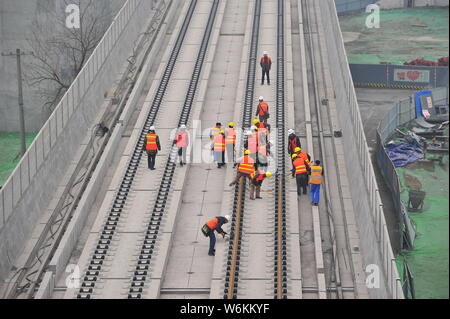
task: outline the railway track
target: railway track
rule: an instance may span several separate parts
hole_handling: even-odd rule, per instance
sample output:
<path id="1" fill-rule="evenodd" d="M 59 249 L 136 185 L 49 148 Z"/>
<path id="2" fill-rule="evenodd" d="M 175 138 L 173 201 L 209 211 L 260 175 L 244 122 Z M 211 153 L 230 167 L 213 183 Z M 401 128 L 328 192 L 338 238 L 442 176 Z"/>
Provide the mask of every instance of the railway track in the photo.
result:
<path id="1" fill-rule="evenodd" d="M 135 145 L 132 149 L 128 163 L 118 189 L 115 193 L 112 205 L 103 224 L 93 253 L 89 259 L 86 272 L 82 279 L 82 283 L 76 297 L 86 299 L 91 298 L 98 282 L 101 278 L 102 269 L 109 253 L 110 253 L 113 240 L 117 235 L 121 215 L 126 214 L 126 208 L 130 206 L 133 200 L 132 191 L 133 184 L 137 179 L 140 162 L 144 153 L 142 149 L 145 141 L 145 136 L 149 129 L 154 124 L 161 106 L 170 86 L 172 74 L 175 72 L 176 64 L 197 5 L 198 0 L 191 0 L 185 16 L 157 88 L 148 113 Z M 144 285 L 150 268 L 150 264 L 164 214 L 176 166 L 172 159 L 176 152 L 176 147 L 171 147 L 168 156 L 167 162 L 158 187 L 156 199 L 146 229 L 144 238 L 137 259 L 127 296 L 131 298 L 141 298 Z M 218 0 L 213 4 L 200 48 L 186 95 L 178 121 L 178 127 L 188 121 L 207 47 L 218 4 Z M 169 118 L 173 120 L 173 115 Z"/>
<path id="2" fill-rule="evenodd" d="M 317 294 L 317 298 L 329 298 L 333 299 L 354 298 L 354 276 L 349 248 L 346 239 L 348 235 L 346 228 L 345 213 L 335 199 L 341 197 L 337 185 L 331 189 L 330 184 L 330 176 L 337 177 L 333 162 L 333 144 L 331 138 L 333 129 L 328 108 L 324 109 L 327 104 L 327 98 L 321 99 L 320 90 L 326 91 L 324 80 L 325 76 L 323 67 L 317 69 L 316 64 L 323 66 L 323 62 L 318 37 L 319 33 L 318 16 L 316 5 L 306 0 L 302 0 L 298 3 L 302 6 L 300 11 L 304 14 L 300 18 L 303 22 L 305 46 L 302 55 L 308 58 L 306 63 L 309 80 L 309 90 L 305 91 L 309 104 L 305 109 L 307 122 L 314 123 L 315 128 L 307 129 L 308 150 L 312 155 L 312 159 L 320 159 L 327 172 L 322 184 L 323 194 L 320 210 L 316 207 L 312 207 L 313 219 L 316 218 L 315 225 L 320 224 L 320 228 L 314 228 L 314 232 L 319 236 L 321 243 L 316 243 L 316 253 L 324 254 L 320 256 L 315 255 L 316 267 L 317 288 L 309 289 L 309 293 Z M 336 225 L 339 225 L 340 234 L 336 234 Z M 307 287 L 304 293 L 308 293 Z"/>
<path id="3" fill-rule="evenodd" d="M 277 67 L 276 90 L 276 118 L 275 122 L 276 130 L 276 161 L 275 188 L 273 205 L 275 214 L 275 221 L 271 230 L 274 245 L 273 260 L 273 298 L 282 299 L 287 298 L 287 265 L 286 232 L 286 187 L 285 183 L 286 165 L 284 144 L 285 146 L 285 70 L 284 66 L 285 60 L 284 50 L 285 45 L 284 24 L 284 1 L 280 0 L 277 3 L 277 54 L 276 63 Z M 224 299 L 236 299 L 238 294 L 239 269 L 240 269 L 245 207 L 246 181 L 242 178 L 235 188 L 233 204 L 233 214 L 227 260 L 224 295 Z M 261 1 L 256 0 L 255 4 L 251 42 L 249 53 L 247 79 L 242 117 L 242 127 L 247 127 L 251 126 L 253 100 L 255 92 L 255 74 L 257 62 L 257 55 L 259 36 L 259 30 L 261 15 Z"/>

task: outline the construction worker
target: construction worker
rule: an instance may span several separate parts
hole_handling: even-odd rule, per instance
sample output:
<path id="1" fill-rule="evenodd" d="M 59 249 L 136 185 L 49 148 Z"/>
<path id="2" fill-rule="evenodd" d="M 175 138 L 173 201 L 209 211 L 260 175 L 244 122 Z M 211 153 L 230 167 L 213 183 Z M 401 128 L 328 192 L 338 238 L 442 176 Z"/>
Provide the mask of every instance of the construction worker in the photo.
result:
<path id="1" fill-rule="evenodd" d="M 231 122 L 227 125 L 229 126 L 225 131 L 225 141 L 227 157 L 227 163 L 234 163 L 235 158 L 234 154 L 235 154 L 236 134 L 236 130 L 235 132 L 234 127 L 235 123 Z"/>
<path id="2" fill-rule="evenodd" d="M 322 166 L 319 165 L 321 164 L 320 160 L 316 160 L 315 165 L 311 166 L 311 173 L 309 182 L 310 184 L 311 203 L 315 206 L 318 206 L 320 199 L 320 189 L 322 182 L 324 174 L 324 170 Z"/>
<path id="3" fill-rule="evenodd" d="M 254 126 L 252 126 L 250 131 L 247 131 L 246 135 L 247 137 L 246 141 L 244 143 L 244 147 L 249 150 L 249 154 L 253 159 L 256 167 L 257 167 L 258 149 L 258 139 L 257 128 Z"/>
<path id="4" fill-rule="evenodd" d="M 202 227 L 202 230 L 206 236 L 207 233 L 209 238 L 210 238 L 210 242 L 208 255 L 211 256 L 215 256 L 215 246 L 216 240 L 215 236 L 214 231 L 217 231 L 224 238 L 227 233 L 221 228 L 224 224 L 228 223 L 231 219 L 230 215 L 223 216 L 225 217 L 219 216 L 215 217 L 210 220 Z"/>
<path id="5" fill-rule="evenodd" d="M 219 169 L 220 168 L 225 165 L 224 159 L 225 149 L 225 131 L 221 130 L 219 133 L 214 136 L 214 146 L 213 144 L 214 158 L 217 163 Z"/>
<path id="6" fill-rule="evenodd" d="M 219 134 L 222 129 L 221 128 L 221 123 L 219 122 L 217 122 L 215 127 L 210 130 L 210 138 L 212 142 L 214 140 L 214 136 L 218 134 Z"/>
<path id="7" fill-rule="evenodd" d="M 231 184 L 230 182 L 229 186 L 233 186 L 235 184 L 239 182 L 241 177 L 248 178 L 250 178 L 250 175 L 254 172 L 255 168 L 255 160 L 250 156 L 250 152 L 249 150 L 245 150 L 244 152 L 244 156 L 238 159 L 237 158 L 237 162 L 234 166 L 234 167 L 238 166 L 237 171 L 238 171 L 235 179 Z"/>
<path id="8" fill-rule="evenodd" d="M 146 136 L 146 140 L 144 144 L 143 145 L 143 150 L 147 151 L 148 159 L 148 168 L 151 170 L 155 170 L 155 163 L 157 152 L 161 150 L 160 141 L 159 142 L 159 137 L 155 132 L 155 127 L 151 126 Z"/>
<path id="9" fill-rule="evenodd" d="M 177 144 L 176 145 L 178 148 L 178 157 L 180 160 L 180 164 L 181 168 L 185 163 L 186 165 L 186 154 L 187 148 L 189 144 L 189 135 L 185 125 L 181 125 L 176 135 L 176 137 L 174 141 L 173 140 L 173 145 Z"/>
<path id="10" fill-rule="evenodd" d="M 301 196 L 301 189 L 303 189 L 303 194 L 307 194 L 308 175 L 308 171 L 304 159 L 299 157 L 295 152 L 292 156 L 294 169 L 293 167 L 292 172 L 292 177 L 294 177 L 295 175 L 297 186 L 297 192 L 298 196 Z"/>
<path id="11" fill-rule="evenodd" d="M 255 190 L 256 192 L 256 199 L 262 199 L 262 197 L 260 197 L 260 192 L 263 181 L 267 178 L 271 178 L 272 174 L 271 172 L 266 172 L 262 170 L 255 170 L 250 176 L 251 181 L 250 190 L 250 198 L 251 200 L 255 200 Z"/>
<path id="12" fill-rule="evenodd" d="M 261 59 L 260 64 L 262 71 L 262 78 L 261 85 L 264 85 L 264 81 L 266 75 L 267 77 L 267 82 L 269 86 L 270 84 L 270 72 L 272 64 L 271 58 L 269 56 L 267 51 L 265 51 L 263 52 L 263 56 Z"/>
<path id="13" fill-rule="evenodd" d="M 265 126 L 264 123 L 261 122 L 256 125 L 260 127 L 261 128 L 257 128 L 258 144 L 258 153 L 257 160 L 258 168 L 267 167 L 268 165 L 268 158 L 267 158 L 270 153 L 270 145 L 268 137 L 268 131 Z"/>
<path id="14" fill-rule="evenodd" d="M 299 147 L 300 149 L 301 145 L 300 140 L 298 136 L 296 135 L 294 130 L 293 129 L 289 129 L 288 132 L 289 136 L 288 137 L 288 152 L 291 157 L 295 150 L 295 149 Z"/>
<path id="15" fill-rule="evenodd" d="M 259 97 L 259 102 L 257 107 L 256 116 L 259 116 L 259 121 L 265 123 L 263 124 L 267 125 L 267 121 L 269 117 L 269 107 L 267 103 L 265 102 L 264 101 L 264 97 L 262 96 Z"/>

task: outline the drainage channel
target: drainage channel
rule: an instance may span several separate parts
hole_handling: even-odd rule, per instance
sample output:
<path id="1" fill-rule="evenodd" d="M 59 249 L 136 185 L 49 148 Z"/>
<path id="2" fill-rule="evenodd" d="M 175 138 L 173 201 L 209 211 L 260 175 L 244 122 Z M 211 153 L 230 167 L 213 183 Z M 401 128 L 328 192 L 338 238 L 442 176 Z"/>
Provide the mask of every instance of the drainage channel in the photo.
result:
<path id="1" fill-rule="evenodd" d="M 245 188 L 246 182 L 243 177 L 235 188 L 232 218 L 229 245 L 227 259 L 227 265 L 225 281 L 224 299 L 237 299 L 239 268 L 240 256 L 242 232 L 241 233 L 244 213 Z M 261 12 L 261 0 L 256 0 L 254 12 L 251 43 L 249 55 L 246 88 L 242 119 L 242 127 L 246 128 L 250 127 L 253 107 L 252 109 L 255 84 L 257 51 L 258 46 Z"/>
<path id="2" fill-rule="evenodd" d="M 96 248 L 91 258 L 77 297 L 79 299 L 90 299 L 94 289 L 113 238 L 122 212 L 127 201 L 143 152 L 142 147 L 145 141 L 145 136 L 149 129 L 153 124 L 165 94 L 186 34 L 198 0 L 192 0 L 169 60 L 151 106 L 150 110 L 134 151 L 128 164 L 126 172 L 123 178 L 106 221 L 102 228 L 100 237 L 97 243 Z M 150 239 L 150 245 L 154 244 L 156 237 Z"/>
<path id="3" fill-rule="evenodd" d="M 176 167 L 176 163 L 174 159 L 178 150 L 176 146 L 173 146 L 168 157 L 166 165 L 154 207 L 152 211 L 151 218 L 148 224 L 143 244 L 142 244 L 129 289 L 128 296 L 129 299 L 141 299 L 142 295 L 148 273 L 153 252 L 160 228 L 171 186 Z M 199 82 L 204 60 L 207 52 L 209 40 L 211 35 L 219 3 L 219 0 L 215 0 L 211 9 L 207 24 L 192 76 L 178 123 L 178 127 L 188 122 L 197 87 Z"/>

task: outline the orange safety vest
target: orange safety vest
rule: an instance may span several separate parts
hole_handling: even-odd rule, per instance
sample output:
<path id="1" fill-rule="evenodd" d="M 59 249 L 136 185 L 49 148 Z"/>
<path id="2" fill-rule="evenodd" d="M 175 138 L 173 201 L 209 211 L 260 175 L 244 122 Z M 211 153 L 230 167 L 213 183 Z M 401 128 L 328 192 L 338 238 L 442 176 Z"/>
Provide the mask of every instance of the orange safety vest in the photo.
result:
<path id="1" fill-rule="evenodd" d="M 310 166 L 310 162 L 308 158 L 308 156 L 306 152 L 301 152 L 298 156 L 299 158 L 303 159 L 308 166 Z"/>
<path id="2" fill-rule="evenodd" d="M 214 138 L 214 151 L 225 151 L 225 139 L 223 135 L 221 134 L 216 134 Z"/>
<path id="3" fill-rule="evenodd" d="M 157 134 L 151 133 L 150 133 L 146 135 L 146 150 L 156 150 L 158 149 L 157 144 Z"/>
<path id="4" fill-rule="evenodd" d="M 254 171 L 254 159 L 247 155 L 244 155 L 244 159 L 242 163 L 239 164 L 238 171 L 245 174 L 252 174 Z"/>
<path id="5" fill-rule="evenodd" d="M 266 179 L 265 172 L 266 171 L 260 170 L 256 170 L 258 171 L 254 171 L 250 176 L 250 177 L 253 181 L 253 178 L 258 174 L 259 174 L 256 180 L 257 181 L 261 181 L 265 179 Z"/>
<path id="6" fill-rule="evenodd" d="M 293 163 L 293 164 L 295 168 L 295 175 L 304 174 L 308 173 L 307 172 L 306 165 L 305 166 L 305 161 L 301 158 L 296 158 Z"/>
<path id="7" fill-rule="evenodd" d="M 216 126 L 217 127 L 212 128 L 211 131 L 211 138 L 213 139 L 216 135 L 220 133 L 221 129 L 222 128 L 220 128 Z"/>
<path id="8" fill-rule="evenodd" d="M 271 64 L 271 59 L 268 55 L 267 57 L 267 64 L 270 66 Z M 266 58 L 264 55 L 261 59 L 261 63 L 260 61 L 261 64 L 265 64 L 265 63 L 264 59 Z"/>
<path id="9" fill-rule="evenodd" d="M 311 167 L 310 184 L 321 184 L 322 182 L 322 174 L 323 168 L 320 166 L 313 166 Z"/>
<path id="10" fill-rule="evenodd" d="M 179 131 L 177 135 L 177 139 L 176 146 L 179 147 L 186 147 L 188 144 L 189 139 L 188 138 L 188 132 L 186 131 Z"/>
<path id="11" fill-rule="evenodd" d="M 232 128 L 227 128 L 227 135 L 225 141 L 226 144 L 235 144 L 236 142 L 236 131 Z"/>
<path id="12" fill-rule="evenodd" d="M 258 136 L 255 134 L 249 137 L 248 138 L 248 150 L 249 150 L 251 154 L 255 154 L 257 152 L 258 146 Z"/>
<path id="13" fill-rule="evenodd" d="M 268 111 L 269 106 L 268 105 L 268 104 L 264 102 L 260 102 L 258 105 L 259 114 L 260 116 L 264 116 Z"/>
<path id="14" fill-rule="evenodd" d="M 214 217 L 216 218 L 214 218 L 210 220 L 206 223 L 208 227 L 212 230 L 214 230 L 218 224 L 218 218 Z"/>

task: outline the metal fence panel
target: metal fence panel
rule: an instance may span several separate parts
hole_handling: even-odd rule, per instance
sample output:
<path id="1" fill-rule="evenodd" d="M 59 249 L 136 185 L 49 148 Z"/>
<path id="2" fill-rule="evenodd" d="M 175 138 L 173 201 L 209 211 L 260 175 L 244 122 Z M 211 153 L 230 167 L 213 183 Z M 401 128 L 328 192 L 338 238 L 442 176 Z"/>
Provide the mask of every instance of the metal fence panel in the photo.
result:
<path id="1" fill-rule="evenodd" d="M 376 2 L 376 0 L 335 0 L 336 7 L 339 14 L 344 13 L 357 11 L 364 10 L 370 4 L 372 4 Z"/>

